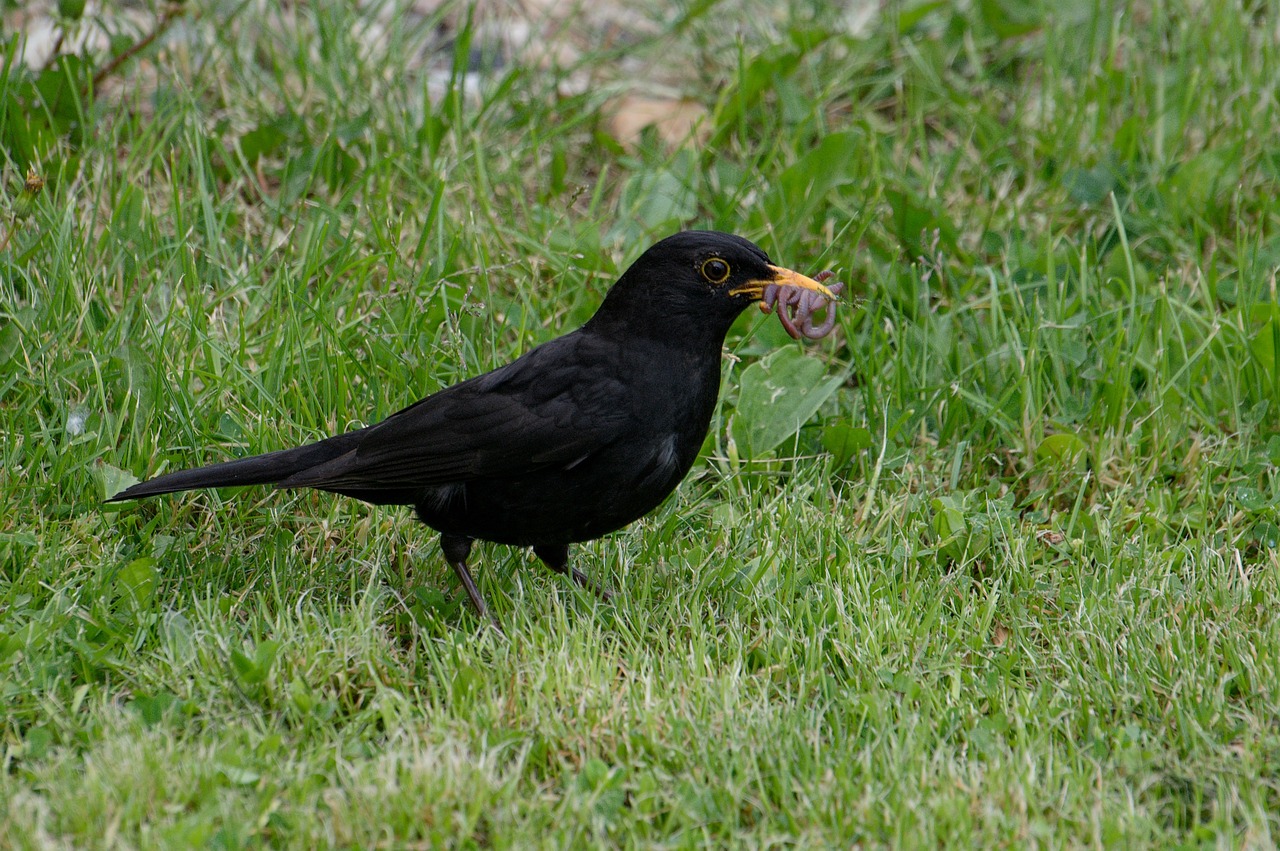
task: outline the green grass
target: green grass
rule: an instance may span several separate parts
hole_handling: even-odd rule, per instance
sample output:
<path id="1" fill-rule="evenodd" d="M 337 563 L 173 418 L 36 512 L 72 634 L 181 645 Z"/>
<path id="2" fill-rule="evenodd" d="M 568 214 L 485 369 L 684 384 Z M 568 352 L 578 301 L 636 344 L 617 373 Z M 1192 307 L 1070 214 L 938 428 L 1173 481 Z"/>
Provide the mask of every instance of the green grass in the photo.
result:
<path id="1" fill-rule="evenodd" d="M 0 142 L 6 162 L 0 276 L 0 845 L 19 847 L 837 846 L 1270 847 L 1280 841 L 1280 345 L 1276 2 L 891 3 L 864 37 L 850 36 L 830 4 L 693 3 L 559 71 L 508 62 L 464 91 L 463 68 L 488 48 L 459 9 L 452 44 L 394 5 L 290 4 L 295 13 L 192 0 L 176 30 L 90 87 L 103 55 L 45 70 L 0 66 Z M 703 461 L 663 508 L 621 533 L 574 549 L 575 564 L 618 592 L 605 606 L 513 549 L 479 546 L 476 577 L 508 637 L 477 620 L 427 532 L 400 511 L 314 493 L 212 492 L 105 506 L 123 478 L 292 445 L 375 419 L 581 324 L 620 270 L 653 240 L 687 225 L 739 231 L 789 267 L 838 269 L 853 291 L 832 339 L 801 347 L 753 311 L 730 334 L 721 407 Z M 678 71 L 683 94 L 709 108 L 707 145 L 672 150 L 650 133 L 631 149 L 608 137 L 607 99 L 651 67 Z M 742 445 L 770 410 L 752 402 L 753 367 L 776 351 L 801 352 L 844 380 L 800 431 L 774 446 Z M 48 181 L 36 194 L 21 188 L 29 167 Z"/>

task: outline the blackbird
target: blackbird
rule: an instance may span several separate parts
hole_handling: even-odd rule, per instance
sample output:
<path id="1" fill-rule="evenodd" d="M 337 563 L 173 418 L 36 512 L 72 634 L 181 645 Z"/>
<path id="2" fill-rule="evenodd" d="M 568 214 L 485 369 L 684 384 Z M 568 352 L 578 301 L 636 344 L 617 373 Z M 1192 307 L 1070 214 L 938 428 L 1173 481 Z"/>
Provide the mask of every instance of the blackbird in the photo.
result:
<path id="1" fill-rule="evenodd" d="M 315 488 L 378 504 L 411 504 L 422 522 L 440 533 L 440 546 L 480 615 L 494 622 L 466 564 L 475 539 L 531 549 L 549 568 L 591 588 L 588 578 L 568 564 L 569 544 L 594 539 L 626 526 L 657 507 L 690 470 L 707 432 L 719 392 L 722 344 L 733 320 L 747 307 L 784 288 L 806 289 L 805 297 L 835 299 L 833 292 L 817 280 L 772 264 L 764 251 L 743 237 L 717 232 L 689 231 L 675 234 L 651 246 L 614 284 L 591 319 L 579 329 L 536 347 L 505 366 L 446 388 L 370 426 L 299 447 L 162 475 L 116 493 L 111 502 L 201 488 L 270 484 L 280 488 Z"/>

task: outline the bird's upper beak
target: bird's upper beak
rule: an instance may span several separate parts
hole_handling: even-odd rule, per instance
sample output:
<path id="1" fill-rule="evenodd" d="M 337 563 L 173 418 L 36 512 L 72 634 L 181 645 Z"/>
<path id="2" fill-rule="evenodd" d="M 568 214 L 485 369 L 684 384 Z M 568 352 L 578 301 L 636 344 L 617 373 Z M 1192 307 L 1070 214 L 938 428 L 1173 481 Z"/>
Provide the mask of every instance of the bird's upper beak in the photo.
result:
<path id="1" fill-rule="evenodd" d="M 823 284 L 807 276 L 786 268 L 770 265 L 769 269 L 773 272 L 773 278 L 752 280 L 729 291 L 729 295 L 733 296 L 746 294 L 758 299 L 763 297 L 765 288 L 770 285 L 795 287 L 817 292 L 827 299 L 833 301 L 838 300 L 838 296 Z"/>

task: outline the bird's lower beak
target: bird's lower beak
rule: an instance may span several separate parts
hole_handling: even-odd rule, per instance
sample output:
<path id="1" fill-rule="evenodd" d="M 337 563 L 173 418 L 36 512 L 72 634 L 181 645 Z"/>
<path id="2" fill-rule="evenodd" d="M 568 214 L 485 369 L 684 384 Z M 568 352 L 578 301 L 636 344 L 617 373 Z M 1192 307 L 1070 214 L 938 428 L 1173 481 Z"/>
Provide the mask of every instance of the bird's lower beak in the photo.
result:
<path id="1" fill-rule="evenodd" d="M 770 285 L 781 286 L 788 286 L 817 292 L 827 299 L 834 301 L 838 300 L 838 296 L 827 287 L 814 279 L 789 269 L 770 265 L 769 269 L 774 273 L 771 279 L 754 280 L 728 291 L 730 296 L 747 294 L 755 298 L 763 298 L 765 288 Z"/>

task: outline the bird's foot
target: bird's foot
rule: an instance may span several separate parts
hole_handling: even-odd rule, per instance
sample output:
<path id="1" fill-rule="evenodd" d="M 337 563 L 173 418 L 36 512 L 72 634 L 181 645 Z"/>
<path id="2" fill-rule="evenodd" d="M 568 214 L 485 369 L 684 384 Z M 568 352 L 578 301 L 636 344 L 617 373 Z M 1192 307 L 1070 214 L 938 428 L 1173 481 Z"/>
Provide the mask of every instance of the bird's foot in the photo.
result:
<path id="1" fill-rule="evenodd" d="M 464 561 L 450 562 L 464 587 L 468 596 L 481 618 L 488 620 L 494 629 L 500 634 L 505 634 L 500 622 L 492 615 L 471 576 Z"/>
<path id="2" fill-rule="evenodd" d="M 441 547 L 449 563 L 454 570 L 473 605 L 481 617 L 489 621 L 498 634 L 505 634 L 499 621 L 491 614 L 470 573 L 466 561 L 471 549 L 472 541 L 468 538 L 441 535 Z"/>
<path id="3" fill-rule="evenodd" d="M 580 571 L 568 564 L 568 545 L 559 546 L 537 546 L 533 548 L 535 554 L 552 570 L 558 573 L 570 576 L 576 584 L 591 591 L 604 602 L 612 602 L 612 593 L 596 583 Z"/>
<path id="4" fill-rule="evenodd" d="M 612 602 L 613 595 L 608 589 L 600 585 L 575 568 L 568 567 L 567 571 L 575 582 L 576 584 L 593 592 L 603 602 Z"/>

